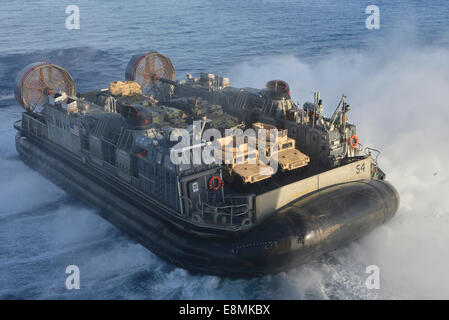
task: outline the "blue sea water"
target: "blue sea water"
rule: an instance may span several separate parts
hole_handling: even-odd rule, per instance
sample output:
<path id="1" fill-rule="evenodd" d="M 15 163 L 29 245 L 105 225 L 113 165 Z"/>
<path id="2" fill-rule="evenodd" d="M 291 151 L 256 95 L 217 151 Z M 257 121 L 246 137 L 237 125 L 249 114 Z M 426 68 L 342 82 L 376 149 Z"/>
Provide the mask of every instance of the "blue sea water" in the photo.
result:
<path id="1" fill-rule="evenodd" d="M 1 1 L 0 9 L 0 298 L 51 299 L 214 299 L 367 299 L 390 298 L 449 298 L 449 281 L 445 274 L 449 267 L 447 252 L 449 219 L 447 192 L 449 188 L 447 125 L 449 118 L 449 3 L 445 0 L 423 1 L 418 0 L 374 1 L 324 0 L 170 1 L 47 1 Z M 105 87 L 112 81 L 123 79 L 126 65 L 132 54 L 154 50 L 171 57 L 180 79 L 187 72 L 220 72 L 231 77 L 232 85 L 262 87 L 269 79 L 280 78 L 289 81 L 294 99 L 302 102 L 309 99 L 312 91 L 319 89 L 330 113 L 343 93 L 347 94 L 352 107 L 351 118 L 357 125 L 362 142 L 382 149 L 381 165 L 401 194 L 402 206 L 394 220 L 360 240 L 290 272 L 256 279 L 241 280 L 195 275 L 166 263 L 116 229 L 97 215 L 95 209 L 80 203 L 27 167 L 19 160 L 14 145 L 13 122 L 19 118 L 22 110 L 13 97 L 14 76 L 26 64 L 36 61 L 50 61 L 67 69 L 75 80 L 79 91 Z M 65 267 L 72 264 L 79 266 L 81 274 L 81 290 L 65 289 Z M 381 290 L 370 290 L 365 286 L 367 265 L 379 265 L 381 272 Z M 68 30 L 65 26 L 67 6 L 73 3 L 80 7 L 80 30 Z M 365 7 L 376 4 L 380 9 L 380 30 L 367 30 Z"/>

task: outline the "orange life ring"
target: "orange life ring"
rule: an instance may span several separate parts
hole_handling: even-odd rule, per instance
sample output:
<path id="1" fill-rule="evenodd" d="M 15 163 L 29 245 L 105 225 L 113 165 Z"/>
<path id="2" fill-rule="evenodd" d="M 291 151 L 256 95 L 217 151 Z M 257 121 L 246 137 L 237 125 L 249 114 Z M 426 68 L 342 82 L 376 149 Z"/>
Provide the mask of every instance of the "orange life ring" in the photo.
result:
<path id="1" fill-rule="evenodd" d="M 350 145 L 352 148 L 356 148 L 358 144 L 358 137 L 356 135 L 352 135 L 350 139 Z"/>
<path id="2" fill-rule="evenodd" d="M 217 191 L 223 184 L 223 182 L 219 176 L 212 176 L 209 180 L 209 188 L 214 191 Z M 217 185 L 214 186 L 214 182 L 216 181 L 218 182 Z"/>

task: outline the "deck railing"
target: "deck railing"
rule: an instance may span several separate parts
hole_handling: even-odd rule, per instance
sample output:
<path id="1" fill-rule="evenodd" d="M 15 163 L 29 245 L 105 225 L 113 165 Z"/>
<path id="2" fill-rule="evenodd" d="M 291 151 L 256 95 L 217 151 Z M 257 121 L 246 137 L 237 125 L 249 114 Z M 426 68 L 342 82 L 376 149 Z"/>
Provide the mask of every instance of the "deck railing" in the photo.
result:
<path id="1" fill-rule="evenodd" d="M 231 195 L 225 197 L 225 201 L 226 205 L 218 206 L 214 206 L 210 204 L 203 202 L 201 206 L 202 219 L 205 221 L 205 214 L 211 214 L 215 216 L 219 215 L 222 216 L 229 217 L 229 226 L 235 226 L 236 218 L 240 218 L 236 225 L 241 225 L 242 221 L 246 218 L 250 218 L 250 202 L 252 198 L 251 195 Z"/>

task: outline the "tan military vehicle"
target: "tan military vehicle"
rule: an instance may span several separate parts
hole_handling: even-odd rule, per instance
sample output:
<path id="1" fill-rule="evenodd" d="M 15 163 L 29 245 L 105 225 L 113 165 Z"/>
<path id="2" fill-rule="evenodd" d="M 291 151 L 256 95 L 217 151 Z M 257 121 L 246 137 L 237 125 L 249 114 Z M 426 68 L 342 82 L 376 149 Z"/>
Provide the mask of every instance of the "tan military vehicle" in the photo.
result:
<path id="1" fill-rule="evenodd" d="M 136 82 L 134 81 L 114 81 L 116 82 L 111 82 L 109 86 L 109 93 L 115 96 L 130 96 L 138 94 L 142 94 L 141 86 Z"/>
<path id="2" fill-rule="evenodd" d="M 279 166 L 282 170 L 292 170 L 297 169 L 301 167 L 307 166 L 310 161 L 310 158 L 295 148 L 295 140 L 288 137 L 287 129 L 279 130 L 273 125 L 257 122 L 253 124 L 253 128 L 257 131 L 262 129 L 266 130 L 266 134 L 265 153 L 268 158 L 275 156 L 275 153 L 277 153 L 277 159 Z M 270 131 L 275 129 L 278 133 L 276 141 L 277 146 L 271 149 L 270 140 Z"/>
<path id="3" fill-rule="evenodd" d="M 216 152 L 220 150 L 215 150 L 214 154 L 216 159 L 224 163 L 227 168 L 225 178 L 228 180 L 233 180 L 236 176 L 240 177 L 243 183 L 253 183 L 270 178 L 275 173 L 273 168 L 259 160 L 258 154 L 258 150 L 249 146 L 247 141 L 237 145 L 237 137 L 234 135 L 230 136 L 226 136 L 218 140 L 220 141 L 221 147 L 221 152 Z"/>

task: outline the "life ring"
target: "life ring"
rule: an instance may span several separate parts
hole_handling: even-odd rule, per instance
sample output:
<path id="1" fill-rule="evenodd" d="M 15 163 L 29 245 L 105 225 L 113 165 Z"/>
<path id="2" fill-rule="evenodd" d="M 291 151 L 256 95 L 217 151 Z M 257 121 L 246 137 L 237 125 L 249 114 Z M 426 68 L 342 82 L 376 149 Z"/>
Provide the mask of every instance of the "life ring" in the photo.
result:
<path id="1" fill-rule="evenodd" d="M 356 135 L 352 135 L 350 139 L 350 145 L 352 148 L 356 148 L 358 144 L 358 137 Z"/>
<path id="2" fill-rule="evenodd" d="M 223 183 L 222 179 L 218 176 L 212 176 L 209 180 L 209 188 L 214 191 L 217 191 L 223 184 Z M 217 184 L 215 186 L 214 183 L 216 180 L 217 182 Z"/>

